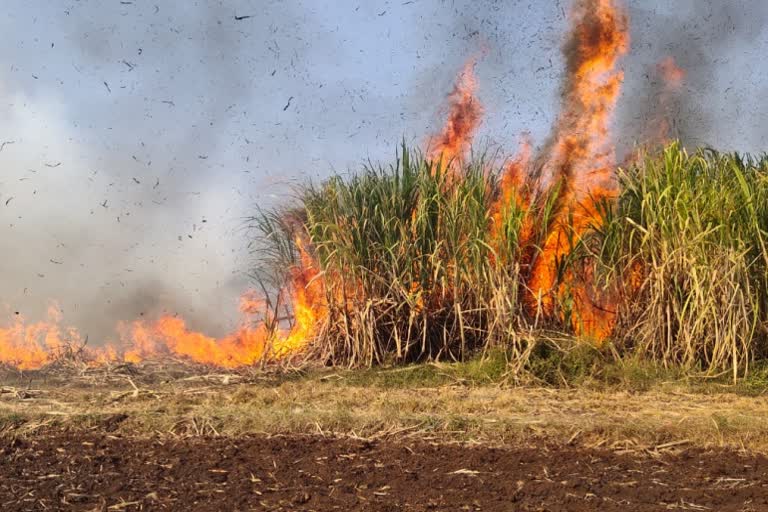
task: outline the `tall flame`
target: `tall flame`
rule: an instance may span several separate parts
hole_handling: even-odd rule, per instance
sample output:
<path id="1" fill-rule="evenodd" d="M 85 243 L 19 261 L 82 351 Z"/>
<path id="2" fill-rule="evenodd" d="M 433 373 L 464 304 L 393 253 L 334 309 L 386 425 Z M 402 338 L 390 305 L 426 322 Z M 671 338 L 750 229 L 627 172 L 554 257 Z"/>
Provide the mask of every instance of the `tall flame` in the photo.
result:
<path id="1" fill-rule="evenodd" d="M 540 158 L 545 183 L 550 187 L 560 187 L 556 214 L 541 253 L 535 260 L 528 286 L 530 291 L 529 306 L 540 307 L 545 316 L 553 313 L 558 262 L 565 256 L 574 240 L 578 240 L 597 218 L 597 204 L 614 196 L 613 171 L 615 164 L 615 152 L 610 139 L 609 124 L 619 95 L 624 73 L 617 68 L 619 59 L 627 53 L 629 42 L 627 17 L 617 6 L 614 0 L 578 0 L 571 15 L 572 27 L 563 49 L 566 60 L 566 78 L 562 95 L 562 109 L 549 144 Z M 607 328 L 592 326 L 601 315 L 588 301 L 577 301 L 584 310 L 580 312 L 582 329 L 588 334 L 600 334 Z M 591 326 L 584 327 L 585 318 Z"/>
<path id="2" fill-rule="evenodd" d="M 448 97 L 449 105 L 449 112 L 447 121 L 442 131 L 431 142 L 431 148 L 428 154 L 429 158 L 434 161 L 441 161 L 444 165 L 448 165 L 455 160 L 461 160 L 469 149 L 475 133 L 480 124 L 483 113 L 483 108 L 476 96 L 477 81 L 473 72 L 476 62 L 474 58 L 467 61 L 457 80 L 453 90 Z"/>

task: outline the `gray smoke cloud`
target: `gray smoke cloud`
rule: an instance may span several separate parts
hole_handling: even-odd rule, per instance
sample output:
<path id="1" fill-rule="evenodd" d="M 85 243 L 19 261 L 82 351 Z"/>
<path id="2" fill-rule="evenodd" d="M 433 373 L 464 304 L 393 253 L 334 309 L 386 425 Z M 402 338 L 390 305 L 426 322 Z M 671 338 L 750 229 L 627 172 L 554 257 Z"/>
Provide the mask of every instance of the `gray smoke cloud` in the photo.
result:
<path id="1" fill-rule="evenodd" d="M 292 9 L 273 10 L 273 17 L 234 18 L 249 15 L 250 2 L 200 3 L 177 9 L 146 2 L 106 3 L 79 1 L 68 5 L 52 1 L 34 13 L 18 3 L 8 9 L 25 25 L 23 33 L 5 35 L 6 56 L 0 83 L 3 100 L 0 136 L 6 143 L 0 155 L 3 170 L 0 176 L 0 240 L 2 296 L 8 315 L 18 312 L 31 320 L 42 318 L 49 301 L 56 300 L 68 325 L 76 325 L 96 343 L 113 335 L 116 322 L 167 313 L 184 315 L 193 327 L 218 334 L 237 322 L 236 297 L 249 286 L 244 273 L 249 265 L 241 219 L 256 202 L 250 194 L 248 141 L 258 138 L 245 125 L 250 125 L 255 75 L 287 65 L 283 51 L 300 60 L 302 45 L 283 44 L 261 54 L 261 63 L 249 52 L 248 37 L 295 25 Z M 237 25 L 249 21 L 247 33 Z"/>
<path id="2" fill-rule="evenodd" d="M 759 84 L 766 71 L 760 62 L 767 43 L 768 4 L 759 0 L 728 2 L 716 0 L 684 0 L 663 12 L 658 7 L 651 8 L 643 2 L 629 2 L 632 42 L 630 55 L 626 61 L 627 73 L 624 94 L 619 110 L 618 133 L 625 148 L 647 136 L 663 117 L 669 121 L 671 135 L 690 147 L 706 145 L 725 150 L 762 151 L 768 132 L 763 121 L 768 108 L 760 102 L 753 103 L 749 98 L 764 96 L 767 89 Z M 686 75 L 681 88 L 676 91 L 669 91 L 658 71 L 658 63 L 670 55 Z"/>

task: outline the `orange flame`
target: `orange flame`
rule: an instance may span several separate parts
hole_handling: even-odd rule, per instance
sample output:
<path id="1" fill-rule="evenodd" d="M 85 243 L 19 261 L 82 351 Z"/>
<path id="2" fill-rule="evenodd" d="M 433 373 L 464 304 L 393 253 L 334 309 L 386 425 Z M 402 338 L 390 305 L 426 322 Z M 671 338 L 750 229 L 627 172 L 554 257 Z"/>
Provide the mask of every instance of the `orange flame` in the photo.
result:
<path id="1" fill-rule="evenodd" d="M 75 330 L 60 327 L 61 315 L 60 311 L 54 304 L 48 307 L 47 320 L 28 325 L 20 315 L 16 315 L 14 320 L 10 326 L 0 329 L 0 364 L 5 364 L 24 369 L 36 368 L 48 363 L 53 356 L 72 344 L 81 344 L 81 338 Z"/>
<path id="2" fill-rule="evenodd" d="M 149 359 L 166 356 L 181 357 L 197 363 L 214 365 L 226 368 L 231 368 L 255 364 L 261 357 L 265 348 L 265 343 L 269 336 L 263 324 L 254 328 L 242 327 L 235 332 L 221 339 L 212 338 L 200 333 L 188 330 L 183 319 L 173 317 L 163 317 L 154 323 L 148 324 L 138 321 L 123 329 L 128 342 L 134 347 L 124 353 L 124 361 L 136 363 Z"/>
<path id="3" fill-rule="evenodd" d="M 294 317 L 294 325 L 288 333 L 278 337 L 272 347 L 275 355 L 279 357 L 288 355 L 301 349 L 308 343 L 315 334 L 321 323 L 327 318 L 328 314 L 325 291 L 325 282 L 317 268 L 317 264 L 307 250 L 304 241 L 297 236 L 296 245 L 300 258 L 300 264 L 292 269 L 293 293 L 292 300 Z"/>
<path id="4" fill-rule="evenodd" d="M 504 205 L 508 205 L 513 202 L 520 205 L 524 208 L 528 206 L 529 198 L 523 189 L 528 177 L 528 169 L 531 161 L 532 151 L 532 143 L 529 136 L 525 136 L 522 142 L 518 153 L 512 161 L 507 164 L 501 177 L 500 189 L 500 204 L 495 205 L 495 209 Z"/>
<path id="5" fill-rule="evenodd" d="M 525 212 L 529 209 L 531 198 L 530 175 L 529 175 L 532 153 L 532 142 L 527 134 L 523 139 L 517 154 L 504 168 L 501 176 L 499 196 L 491 207 L 491 240 L 498 241 L 502 240 L 502 232 L 506 209 L 514 206 Z M 524 245 L 528 243 L 532 232 L 533 220 L 530 216 L 525 216 L 521 227 L 519 244 Z M 500 264 L 506 264 L 503 260 Z"/>
<path id="6" fill-rule="evenodd" d="M 482 119 L 483 109 L 481 104 L 475 95 L 477 84 L 474 74 L 475 58 L 467 62 L 457 80 L 453 90 L 448 98 L 449 104 L 449 112 L 448 119 L 442 131 L 433 142 L 433 146 L 428 153 L 430 159 L 448 165 L 455 160 L 461 160 L 469 149 L 474 135 Z"/>
<path id="7" fill-rule="evenodd" d="M 312 337 L 326 315 L 324 288 L 312 259 L 305 249 L 301 239 L 296 239 L 300 262 L 291 272 L 290 296 L 294 320 L 291 328 L 271 330 L 268 326 L 270 320 L 266 303 L 252 292 L 246 292 L 240 300 L 241 323 L 237 329 L 222 338 L 215 338 L 189 329 L 183 319 L 172 316 L 164 316 L 152 322 L 141 320 L 117 324 L 121 343 L 92 348 L 86 347 L 83 338 L 74 328 L 61 328 L 62 316 L 55 306 L 50 307 L 46 321 L 28 324 L 19 315 L 9 327 L 0 328 L 0 363 L 24 370 L 37 369 L 52 363 L 67 350 L 77 350 L 90 364 L 102 364 L 121 361 L 135 363 L 150 359 L 175 357 L 202 364 L 231 368 L 253 365 L 267 355 L 278 358 L 289 356 L 304 347 Z M 259 321 L 254 321 L 258 315 L 264 317 Z"/>
<path id="8" fill-rule="evenodd" d="M 572 29 L 564 47 L 567 65 L 562 110 L 549 146 L 550 151 L 540 157 L 546 182 L 551 187 L 560 187 L 556 214 L 541 253 L 535 260 L 528 286 L 530 291 L 529 308 L 540 308 L 543 315 L 552 315 L 554 307 L 554 297 L 558 263 L 597 217 L 597 203 L 615 195 L 612 180 L 615 161 L 614 149 L 610 143 L 609 123 L 617 101 L 624 73 L 617 69 L 618 60 L 628 51 L 629 39 L 627 17 L 612 0 L 578 0 L 572 13 Z M 590 306 L 591 301 L 580 300 L 579 316 L 590 318 L 590 323 L 601 322 L 602 312 Z M 589 328 L 590 334 L 602 335 L 608 328 Z"/>
<path id="9" fill-rule="evenodd" d="M 266 304 L 252 293 L 246 293 L 241 298 L 240 310 L 244 315 L 244 321 L 236 331 L 220 339 L 211 338 L 200 333 L 189 331 L 181 318 L 165 317 L 150 325 L 143 322 L 133 322 L 127 330 L 123 326 L 124 342 L 134 348 L 125 353 L 125 361 L 138 362 L 163 355 L 181 356 L 194 362 L 232 368 L 251 365 L 259 361 L 267 353 L 277 358 L 285 357 L 301 349 L 312 337 L 326 313 L 323 281 L 319 279 L 313 260 L 307 252 L 301 239 L 297 237 L 296 244 L 301 262 L 291 270 L 291 299 L 294 322 L 292 327 L 271 333 L 264 322 L 253 325 L 250 316 L 256 314 L 265 314 Z"/>

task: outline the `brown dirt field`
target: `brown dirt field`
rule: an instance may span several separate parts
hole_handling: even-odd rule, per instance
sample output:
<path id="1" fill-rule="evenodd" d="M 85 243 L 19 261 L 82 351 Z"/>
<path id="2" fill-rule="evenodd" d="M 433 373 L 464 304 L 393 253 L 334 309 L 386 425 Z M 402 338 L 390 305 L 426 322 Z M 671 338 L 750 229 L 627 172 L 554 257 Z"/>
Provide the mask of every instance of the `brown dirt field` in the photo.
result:
<path id="1" fill-rule="evenodd" d="M 72 510 L 299 511 L 597 511 L 717 510 L 722 511 L 768 511 L 768 459 L 761 455 L 744 456 L 732 451 L 689 450 L 678 454 L 620 454 L 612 451 L 550 445 L 497 448 L 451 444 L 430 444 L 420 440 L 371 441 L 307 435 L 169 438 L 120 437 L 104 432 L 50 432 L 24 438 L 0 439 L 0 511 Z"/>

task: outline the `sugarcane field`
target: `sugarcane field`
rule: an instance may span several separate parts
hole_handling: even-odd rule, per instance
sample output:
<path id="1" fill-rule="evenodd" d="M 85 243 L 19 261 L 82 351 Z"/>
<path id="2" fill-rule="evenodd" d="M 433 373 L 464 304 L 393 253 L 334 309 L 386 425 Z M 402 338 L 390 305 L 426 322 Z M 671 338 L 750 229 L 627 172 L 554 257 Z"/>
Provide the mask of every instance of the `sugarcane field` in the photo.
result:
<path id="1" fill-rule="evenodd" d="M 768 4 L 762 2 L 627 0 L 329 2 L 304 0 L 169 3 L 76 1 L 31 3 L 9 0 L 5 10 L 4 122 L 0 140 L 0 395 L 0 510 L 5 511 L 724 511 L 768 511 L 768 106 L 768 66 Z"/>

